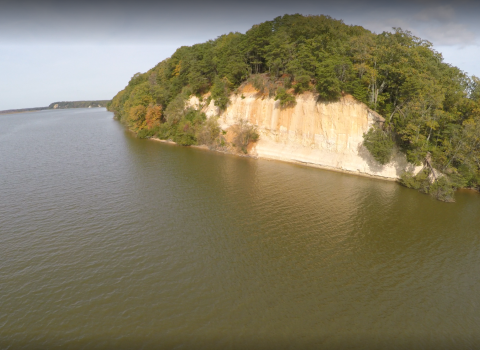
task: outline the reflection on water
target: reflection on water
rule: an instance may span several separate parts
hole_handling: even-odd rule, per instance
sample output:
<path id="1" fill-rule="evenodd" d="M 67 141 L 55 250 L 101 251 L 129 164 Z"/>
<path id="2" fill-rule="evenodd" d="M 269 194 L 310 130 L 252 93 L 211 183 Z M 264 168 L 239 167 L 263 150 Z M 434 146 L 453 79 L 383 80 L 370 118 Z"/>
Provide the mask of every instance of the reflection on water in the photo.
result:
<path id="1" fill-rule="evenodd" d="M 294 348 L 474 348 L 479 341 L 480 311 L 480 288 L 479 195 L 471 192 L 458 192 L 456 204 L 447 204 L 392 183 L 272 161 L 257 160 L 136 139 L 129 134 L 102 109 L 40 112 L 0 116 L 0 343 L 2 347 L 121 348 Z"/>

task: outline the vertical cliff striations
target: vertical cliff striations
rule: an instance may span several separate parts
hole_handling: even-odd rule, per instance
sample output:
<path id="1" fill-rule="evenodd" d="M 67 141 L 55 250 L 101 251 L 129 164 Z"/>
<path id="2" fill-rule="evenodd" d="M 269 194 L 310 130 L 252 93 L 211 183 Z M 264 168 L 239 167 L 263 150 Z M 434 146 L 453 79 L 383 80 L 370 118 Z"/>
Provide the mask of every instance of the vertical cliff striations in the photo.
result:
<path id="1" fill-rule="evenodd" d="M 228 130 L 233 126 L 243 121 L 255 126 L 260 137 L 258 141 L 249 147 L 249 154 L 256 157 L 300 163 L 313 166 L 391 179 L 396 179 L 406 170 L 415 170 L 413 166 L 407 162 L 404 155 L 396 153 L 388 165 L 380 165 L 362 145 L 363 135 L 372 125 L 385 121 L 382 117 L 362 103 L 347 95 L 337 102 L 318 102 L 318 95 L 311 93 L 306 93 L 296 96 L 296 105 L 285 108 L 280 107 L 280 102 L 259 93 L 247 85 L 236 95 L 232 95 L 226 110 L 220 111 L 212 100 L 208 106 L 201 106 L 197 97 L 192 97 L 189 102 L 190 106 L 201 109 L 210 117 L 218 117 L 218 123 L 223 130 Z"/>

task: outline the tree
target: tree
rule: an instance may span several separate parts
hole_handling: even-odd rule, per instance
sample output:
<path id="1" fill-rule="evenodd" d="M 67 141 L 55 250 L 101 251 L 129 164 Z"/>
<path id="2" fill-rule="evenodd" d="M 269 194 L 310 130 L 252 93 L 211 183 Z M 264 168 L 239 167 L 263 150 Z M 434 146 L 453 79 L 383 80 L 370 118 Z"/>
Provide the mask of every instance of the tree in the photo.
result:
<path id="1" fill-rule="evenodd" d="M 342 81 L 338 78 L 336 69 L 341 61 L 336 57 L 330 57 L 319 63 L 316 74 L 316 78 L 317 82 L 316 87 L 317 91 L 322 99 L 329 101 L 338 99 L 341 95 L 342 89 Z"/>
<path id="2" fill-rule="evenodd" d="M 285 88 L 281 87 L 280 86 L 277 91 L 275 98 L 275 100 L 279 100 L 280 101 L 280 105 L 281 107 L 285 107 L 294 106 L 296 102 L 296 100 L 294 96 L 286 92 Z"/>
<path id="3" fill-rule="evenodd" d="M 394 142 L 391 136 L 380 128 L 378 127 L 372 127 L 364 136 L 364 140 L 363 144 L 369 151 L 372 155 L 380 164 L 384 165 L 390 162 L 394 147 Z"/>
<path id="4" fill-rule="evenodd" d="M 146 112 L 145 119 L 146 126 L 148 129 L 152 129 L 159 126 L 161 122 L 162 118 L 162 107 L 158 105 L 152 105 L 148 107 Z"/>
<path id="5" fill-rule="evenodd" d="M 146 112 L 146 108 L 142 105 L 136 105 L 138 106 L 131 107 L 129 113 L 129 119 L 128 121 L 130 125 L 134 130 L 138 130 L 144 127 Z"/>
<path id="6" fill-rule="evenodd" d="M 211 91 L 213 99 L 215 100 L 215 105 L 219 107 L 223 110 L 226 109 L 227 105 L 229 101 L 229 93 L 228 84 L 229 86 L 227 79 L 221 79 L 217 76 L 216 75 L 214 82 L 214 84 Z"/>
<path id="7" fill-rule="evenodd" d="M 205 121 L 186 119 L 185 101 L 193 94 L 202 95 L 210 91 L 216 105 L 225 110 L 228 104 L 230 93 L 246 81 L 251 81 L 258 90 L 279 100 L 282 107 L 291 106 L 296 98 L 285 90 L 294 87 L 296 95 L 308 90 L 314 85 L 321 100 L 334 101 L 346 94 L 351 94 L 386 118 L 383 128 L 365 134 L 365 145 L 379 162 L 387 162 L 392 144 L 413 163 L 422 164 L 429 153 L 432 165 L 444 173 L 445 181 L 454 188 L 465 184 L 479 188 L 480 80 L 444 62 L 441 54 L 432 48 L 432 44 L 398 28 L 377 35 L 359 26 L 350 26 L 327 16 L 304 16 L 296 14 L 281 16 L 254 26 L 244 34 L 229 33 L 201 44 L 180 47 L 174 54 L 145 73 L 136 73 L 125 88 L 116 95 L 108 105 L 108 109 L 114 112 L 116 118 L 136 132 L 147 130 L 144 135 L 149 135 L 153 129 L 164 137 L 176 137 L 181 134 L 186 137 L 182 142 L 199 142 L 195 135 Z"/>

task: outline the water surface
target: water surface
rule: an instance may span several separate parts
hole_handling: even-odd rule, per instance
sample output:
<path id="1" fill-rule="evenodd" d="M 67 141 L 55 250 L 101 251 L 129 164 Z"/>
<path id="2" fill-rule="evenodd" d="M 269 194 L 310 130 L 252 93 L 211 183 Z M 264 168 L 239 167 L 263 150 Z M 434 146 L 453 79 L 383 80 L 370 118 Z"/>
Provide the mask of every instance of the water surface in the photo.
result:
<path id="1" fill-rule="evenodd" d="M 480 196 L 470 192 L 457 192 L 455 204 L 442 203 L 393 183 L 273 161 L 252 159 L 133 138 L 104 108 L 48 111 L 0 116 L 0 348 L 145 348 L 208 349 L 387 348 L 422 349 L 476 348 L 480 340 Z"/>

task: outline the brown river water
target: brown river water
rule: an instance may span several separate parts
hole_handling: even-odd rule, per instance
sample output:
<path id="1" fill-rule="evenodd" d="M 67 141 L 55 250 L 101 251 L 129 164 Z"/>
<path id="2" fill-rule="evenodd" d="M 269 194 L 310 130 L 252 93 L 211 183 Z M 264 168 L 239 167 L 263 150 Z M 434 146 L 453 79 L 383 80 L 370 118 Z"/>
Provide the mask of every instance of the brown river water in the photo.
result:
<path id="1" fill-rule="evenodd" d="M 273 161 L 252 159 L 133 138 L 105 109 L 88 109 L 44 111 L 0 116 L 0 349 L 110 349 L 474 349 L 480 347 L 480 195 L 474 192 L 457 192 L 456 203 L 443 203 L 394 183 Z"/>

